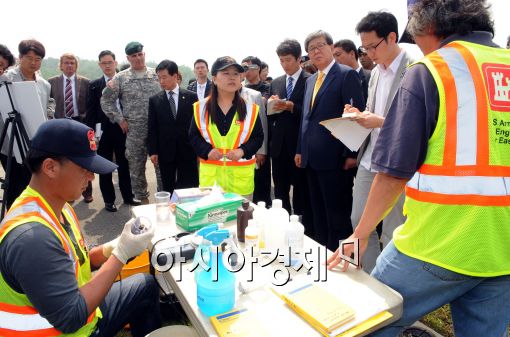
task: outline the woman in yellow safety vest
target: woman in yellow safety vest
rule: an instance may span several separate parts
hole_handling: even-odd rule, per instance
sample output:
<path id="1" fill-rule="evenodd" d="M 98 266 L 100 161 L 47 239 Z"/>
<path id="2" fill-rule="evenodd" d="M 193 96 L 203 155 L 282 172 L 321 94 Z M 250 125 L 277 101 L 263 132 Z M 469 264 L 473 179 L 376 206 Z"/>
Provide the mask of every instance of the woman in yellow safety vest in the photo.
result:
<path id="1" fill-rule="evenodd" d="M 211 70 L 213 83 L 209 97 L 194 104 L 194 118 L 191 124 L 189 133 L 191 143 L 200 160 L 199 178 L 200 186 L 211 186 L 215 184 L 221 186 L 223 190 L 245 196 L 252 194 L 254 189 L 255 152 L 262 146 L 264 134 L 258 114 L 259 106 L 243 99 L 239 93 L 241 86 L 241 74 L 244 70 L 233 58 L 226 56 L 217 59 L 214 63 Z"/>

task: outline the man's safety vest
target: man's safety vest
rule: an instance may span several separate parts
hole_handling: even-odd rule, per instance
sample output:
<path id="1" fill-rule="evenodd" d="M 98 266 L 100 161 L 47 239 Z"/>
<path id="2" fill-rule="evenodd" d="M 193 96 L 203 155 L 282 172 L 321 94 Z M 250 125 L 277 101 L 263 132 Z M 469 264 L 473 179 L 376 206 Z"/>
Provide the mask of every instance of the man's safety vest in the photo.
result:
<path id="1" fill-rule="evenodd" d="M 62 210 L 62 214 L 70 225 L 73 234 L 79 247 L 74 246 L 71 239 L 57 217 L 42 196 L 32 188 L 28 187 L 16 200 L 0 225 L 0 245 L 8 233 L 22 224 L 36 222 L 50 229 L 59 240 L 72 263 L 78 287 L 84 286 L 91 278 L 91 273 L 89 257 L 84 242 L 83 236 L 79 228 L 77 217 L 70 205 L 66 204 Z M 0 273 L 0 336 L 14 337 L 65 336 L 88 336 L 93 332 L 98 320 L 102 316 L 99 307 L 89 316 L 85 325 L 75 332 L 70 334 L 64 334 L 52 326 L 38 311 L 32 304 L 26 295 L 11 288 Z M 83 258 L 80 264 L 79 255 Z"/>
<path id="2" fill-rule="evenodd" d="M 224 156 L 221 160 L 208 160 L 200 159 L 199 181 L 201 186 L 213 186 L 215 183 L 223 188 L 224 191 L 236 193 L 240 195 L 248 195 L 254 192 L 254 183 L 255 157 L 248 159 L 241 159 L 238 161 L 232 161 L 226 158 L 226 154 L 229 150 L 236 149 L 242 144 L 247 142 L 250 136 L 258 116 L 259 108 L 257 104 L 247 104 L 246 108 L 247 112 L 246 117 L 243 121 L 239 120 L 238 113 L 236 112 L 228 132 L 225 136 L 221 135 L 216 125 L 211 122 L 209 114 L 206 108 L 207 103 L 206 99 L 194 103 L 194 119 L 199 130 L 203 138 L 215 148 L 220 150 Z"/>
<path id="3" fill-rule="evenodd" d="M 397 248 L 405 254 L 459 273 L 473 276 L 488 277 L 510 274 L 510 51 L 466 42 L 455 41 L 428 55 L 419 62 L 425 65 L 434 78 L 439 94 L 439 113 L 436 127 L 428 143 L 428 149 L 424 163 L 407 184 L 404 211 L 407 215 L 407 222 L 395 231 L 394 242 Z"/>

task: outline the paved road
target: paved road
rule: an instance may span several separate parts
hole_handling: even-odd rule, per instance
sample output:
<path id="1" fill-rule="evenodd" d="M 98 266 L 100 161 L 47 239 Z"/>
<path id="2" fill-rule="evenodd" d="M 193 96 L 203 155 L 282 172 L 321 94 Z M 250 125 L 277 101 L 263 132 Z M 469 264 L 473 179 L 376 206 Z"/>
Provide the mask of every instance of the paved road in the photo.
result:
<path id="1" fill-rule="evenodd" d="M 94 201 L 88 204 L 83 202 L 83 198 L 74 202 L 73 206 L 81 224 L 82 230 L 89 244 L 100 244 L 113 239 L 121 233 L 124 224 L 131 218 L 131 210 L 132 206 L 126 205 L 122 203 L 122 197 L 118 188 L 118 177 L 115 171 L 113 177 L 114 184 L 116 191 L 116 204 L 118 211 L 114 213 L 109 212 L 104 209 L 104 204 L 99 187 L 99 178 L 97 174 L 93 182 L 93 193 Z M 156 191 L 156 179 L 153 164 L 148 159 L 146 167 L 146 175 L 148 182 L 148 188 L 151 195 L 149 201 L 154 202 L 153 196 Z"/>

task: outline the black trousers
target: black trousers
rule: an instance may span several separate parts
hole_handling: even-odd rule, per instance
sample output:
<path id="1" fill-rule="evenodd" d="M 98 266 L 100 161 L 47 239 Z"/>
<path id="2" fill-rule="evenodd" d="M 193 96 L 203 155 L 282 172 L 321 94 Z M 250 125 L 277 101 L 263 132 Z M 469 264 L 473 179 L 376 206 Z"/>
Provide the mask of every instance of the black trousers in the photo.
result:
<path id="1" fill-rule="evenodd" d="M 16 158 L 12 157 L 11 172 L 9 179 L 9 185 L 6 192 L 5 190 L 3 199 L 6 204 L 6 212 L 18 196 L 20 195 L 30 182 L 31 174 L 27 167 L 24 165 L 16 163 Z M 5 173 L 7 169 L 7 155 L 0 154 L 0 159 Z"/>
<path id="2" fill-rule="evenodd" d="M 282 200 L 283 207 L 291 214 L 302 215 L 302 222 L 305 228 L 305 234 L 310 237 L 313 237 L 313 215 L 309 197 L 308 184 L 305 169 L 297 168 L 294 159 L 294 155 L 283 149 L 279 156 L 271 158 L 275 198 Z M 289 197 L 291 185 L 293 188 L 292 205 Z"/>
<path id="3" fill-rule="evenodd" d="M 254 183 L 253 202 L 256 203 L 260 201 L 264 201 L 268 207 L 272 204 L 271 195 L 271 161 L 269 156 L 266 156 L 266 161 L 262 166 L 255 170 Z"/>
<path id="4" fill-rule="evenodd" d="M 352 194 L 353 180 L 354 176 L 352 170 L 345 171 L 340 168 L 333 170 L 317 170 L 307 167 L 307 173 L 310 196 L 313 212 L 314 240 L 324 245 L 330 250 L 335 251 L 339 245 L 339 240 L 347 239 L 352 233 L 352 226 L 350 218 L 352 207 Z"/>
<path id="5" fill-rule="evenodd" d="M 97 152 L 100 155 L 109 160 L 113 160 L 113 156 L 115 153 L 115 160 L 118 166 L 119 187 L 124 201 L 128 201 L 132 199 L 133 195 L 129 170 L 129 165 L 125 155 L 125 150 L 126 136 L 122 131 L 119 126 L 116 124 L 104 129 L 102 134 Z M 99 175 L 99 183 L 101 192 L 105 203 L 114 203 L 115 199 L 116 199 L 114 186 L 112 180 L 112 173 L 109 174 Z"/>
<path id="6" fill-rule="evenodd" d="M 163 190 L 168 192 L 173 193 L 174 189 L 180 189 L 185 188 L 198 187 L 199 185 L 198 164 L 196 159 L 192 159 L 190 160 L 180 160 L 176 162 L 159 162 L 158 164 L 160 169 L 163 186 Z"/>

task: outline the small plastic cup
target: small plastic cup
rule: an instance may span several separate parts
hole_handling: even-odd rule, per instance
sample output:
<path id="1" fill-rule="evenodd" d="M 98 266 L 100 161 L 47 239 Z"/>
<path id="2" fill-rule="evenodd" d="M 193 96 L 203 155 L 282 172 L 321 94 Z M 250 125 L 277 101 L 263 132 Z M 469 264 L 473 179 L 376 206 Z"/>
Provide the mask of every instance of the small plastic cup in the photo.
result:
<path id="1" fill-rule="evenodd" d="M 160 191 L 162 192 L 157 192 L 156 191 L 155 196 L 157 219 L 158 222 L 165 222 L 169 220 L 170 214 L 170 207 L 169 209 L 170 201 L 170 193 L 165 191 Z"/>

